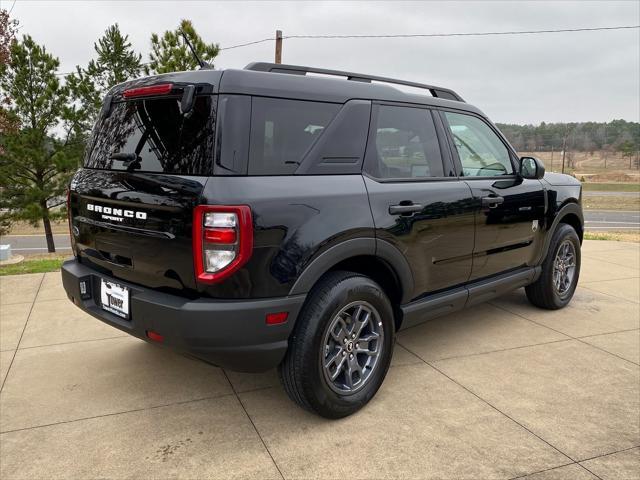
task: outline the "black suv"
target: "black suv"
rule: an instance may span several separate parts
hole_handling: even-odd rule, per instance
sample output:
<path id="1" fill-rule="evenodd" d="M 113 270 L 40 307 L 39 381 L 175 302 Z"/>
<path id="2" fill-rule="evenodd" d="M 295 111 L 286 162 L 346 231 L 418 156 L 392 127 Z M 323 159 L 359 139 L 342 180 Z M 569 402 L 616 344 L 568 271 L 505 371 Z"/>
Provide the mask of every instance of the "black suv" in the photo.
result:
<path id="1" fill-rule="evenodd" d="M 75 304 L 98 319 L 142 339 L 167 346 L 221 367 L 242 371 L 263 371 L 277 366 L 285 390 L 297 404 L 331 419 L 350 415 L 368 402 L 379 388 L 389 368 L 396 332 L 525 286 L 530 302 L 545 309 L 558 309 L 569 303 L 578 282 L 583 224 L 580 183 L 570 176 L 546 173 L 537 158 L 520 158 L 488 118 L 449 89 L 386 78 L 300 66 L 254 63 L 241 70 L 198 70 L 143 78 L 116 86 L 107 96 L 91 139 L 84 166 L 73 177 L 67 202 L 74 258 L 63 263 L 62 274 L 65 291 Z M 420 94 L 407 93 L 392 84 L 420 89 Z"/>

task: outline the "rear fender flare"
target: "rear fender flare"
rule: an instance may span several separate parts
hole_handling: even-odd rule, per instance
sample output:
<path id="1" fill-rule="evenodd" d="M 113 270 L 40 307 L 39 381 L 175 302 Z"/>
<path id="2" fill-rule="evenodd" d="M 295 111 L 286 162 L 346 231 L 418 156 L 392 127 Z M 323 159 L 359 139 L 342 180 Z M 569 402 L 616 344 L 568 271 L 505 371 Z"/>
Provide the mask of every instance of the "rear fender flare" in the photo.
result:
<path id="1" fill-rule="evenodd" d="M 395 246 L 384 240 L 376 239 L 376 255 L 387 263 L 396 274 L 402 291 L 401 304 L 405 304 L 411 301 L 413 297 L 414 287 L 414 281 L 411 268 L 405 256 Z"/>
<path id="2" fill-rule="evenodd" d="M 288 295 L 295 295 L 307 293 L 323 274 L 339 263 L 350 258 L 360 256 L 376 256 L 385 261 L 396 274 L 402 290 L 402 303 L 408 302 L 413 292 L 413 279 L 408 262 L 399 250 L 387 242 L 370 238 L 358 238 L 344 241 L 331 247 L 320 254 L 307 266 L 295 282 Z"/>
<path id="3" fill-rule="evenodd" d="M 289 295 L 295 295 L 309 292 L 313 286 L 323 274 L 330 270 L 335 265 L 342 261 L 352 257 L 363 255 L 375 255 L 375 238 L 357 238 L 343 241 L 329 248 L 320 254 L 308 264 L 299 276 L 290 290 Z"/>

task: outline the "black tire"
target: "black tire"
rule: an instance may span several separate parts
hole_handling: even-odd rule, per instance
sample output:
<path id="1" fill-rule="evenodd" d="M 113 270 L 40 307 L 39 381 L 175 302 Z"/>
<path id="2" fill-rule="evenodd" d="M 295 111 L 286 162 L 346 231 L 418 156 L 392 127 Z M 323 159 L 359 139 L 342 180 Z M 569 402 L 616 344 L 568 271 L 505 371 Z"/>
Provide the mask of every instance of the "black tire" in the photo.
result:
<path id="1" fill-rule="evenodd" d="M 327 418 L 336 419 L 351 415 L 369 402 L 381 385 L 387 373 L 393 352 L 395 330 L 393 311 L 389 300 L 380 286 L 368 277 L 352 272 L 337 271 L 328 273 L 312 289 L 302 310 L 289 341 L 289 346 L 286 356 L 278 368 L 279 376 L 285 390 L 291 399 L 303 408 Z M 350 341 L 350 335 L 346 335 L 344 348 L 328 330 L 331 325 L 337 325 L 340 332 L 349 333 L 348 326 L 356 327 L 353 317 L 364 319 L 377 318 L 376 323 L 362 321 L 366 326 L 357 331 L 366 335 L 371 329 L 370 338 L 375 338 L 374 328 L 378 328 L 379 340 L 367 340 L 358 334 L 361 341 L 380 349 L 373 366 L 363 368 L 360 377 L 361 386 L 342 393 L 336 385 L 339 378 L 347 378 L 346 367 L 351 372 L 352 361 L 345 359 L 340 365 L 347 363 L 343 368 L 344 372 L 333 382 L 329 379 L 331 375 L 322 364 L 326 363 L 325 354 L 330 358 L 333 351 L 338 361 L 347 350 L 347 343 L 351 343 L 351 349 L 356 345 L 356 340 Z M 337 324 L 338 314 L 353 304 L 366 308 L 350 316 L 345 313 L 339 319 L 347 318 L 344 322 Z M 355 354 L 356 362 L 369 362 L 370 355 L 358 353 L 360 350 L 348 350 Z M 358 377 L 357 369 L 354 376 L 349 375 L 349 382 Z M 331 348 L 327 345 L 327 341 L 336 343 Z M 340 369 L 336 362 L 334 372 Z"/>
<path id="2" fill-rule="evenodd" d="M 526 294 L 530 302 L 534 305 L 541 308 L 553 310 L 562 308 L 568 304 L 573 296 L 578 282 L 581 260 L 580 241 L 576 232 L 573 227 L 567 224 L 559 224 L 553 235 L 546 257 L 542 265 L 542 271 L 540 276 L 537 281 L 525 288 Z M 569 242 L 573 247 L 575 262 L 574 272 L 570 283 L 566 288 L 566 290 L 558 289 L 554 283 L 554 263 L 561 247 L 565 246 L 565 242 Z"/>

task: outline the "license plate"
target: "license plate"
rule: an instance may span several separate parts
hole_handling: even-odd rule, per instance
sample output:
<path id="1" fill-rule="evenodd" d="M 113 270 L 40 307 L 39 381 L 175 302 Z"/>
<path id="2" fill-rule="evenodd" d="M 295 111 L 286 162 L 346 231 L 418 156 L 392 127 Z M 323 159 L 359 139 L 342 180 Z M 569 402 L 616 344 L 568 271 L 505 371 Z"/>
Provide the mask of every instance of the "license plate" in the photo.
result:
<path id="1" fill-rule="evenodd" d="M 101 303 L 103 309 L 120 317 L 127 319 L 129 316 L 129 291 L 128 287 L 122 286 L 116 283 L 102 279 L 101 282 Z"/>

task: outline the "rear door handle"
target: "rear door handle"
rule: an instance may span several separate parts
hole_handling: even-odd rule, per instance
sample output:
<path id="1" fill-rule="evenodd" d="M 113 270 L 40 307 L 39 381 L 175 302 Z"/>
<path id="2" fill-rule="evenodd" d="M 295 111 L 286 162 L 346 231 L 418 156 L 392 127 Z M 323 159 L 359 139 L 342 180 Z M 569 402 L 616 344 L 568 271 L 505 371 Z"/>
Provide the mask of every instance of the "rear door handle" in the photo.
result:
<path id="1" fill-rule="evenodd" d="M 496 207 L 504 202 L 504 198 L 500 196 L 489 196 L 485 197 L 482 197 L 482 206 L 485 207 L 492 208 L 496 208 Z"/>
<path id="2" fill-rule="evenodd" d="M 414 203 L 409 204 L 389 205 L 389 214 L 393 215 L 397 215 L 409 213 L 414 213 L 422 211 L 424 208 L 424 206 L 420 204 L 412 204 Z"/>

